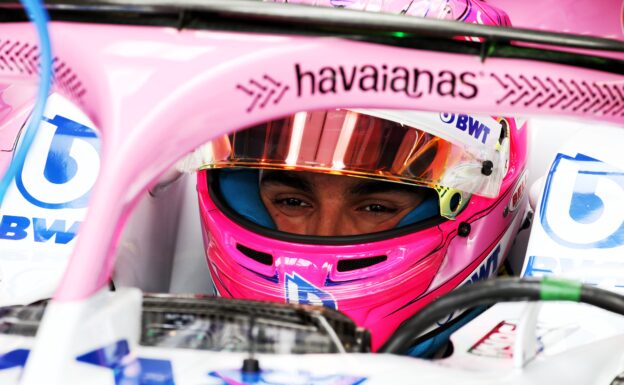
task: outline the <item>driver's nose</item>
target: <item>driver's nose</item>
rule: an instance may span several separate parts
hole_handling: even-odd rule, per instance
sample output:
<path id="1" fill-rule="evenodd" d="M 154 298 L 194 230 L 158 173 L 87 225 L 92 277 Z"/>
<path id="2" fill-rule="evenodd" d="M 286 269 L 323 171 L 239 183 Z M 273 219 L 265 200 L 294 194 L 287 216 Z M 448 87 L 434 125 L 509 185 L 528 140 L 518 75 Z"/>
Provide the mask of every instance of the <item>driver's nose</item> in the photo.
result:
<path id="1" fill-rule="evenodd" d="M 357 229 L 348 218 L 347 211 L 340 199 L 328 198 L 321 203 L 316 211 L 309 221 L 306 230 L 306 235 L 327 236 L 340 236 L 353 235 L 357 233 Z"/>

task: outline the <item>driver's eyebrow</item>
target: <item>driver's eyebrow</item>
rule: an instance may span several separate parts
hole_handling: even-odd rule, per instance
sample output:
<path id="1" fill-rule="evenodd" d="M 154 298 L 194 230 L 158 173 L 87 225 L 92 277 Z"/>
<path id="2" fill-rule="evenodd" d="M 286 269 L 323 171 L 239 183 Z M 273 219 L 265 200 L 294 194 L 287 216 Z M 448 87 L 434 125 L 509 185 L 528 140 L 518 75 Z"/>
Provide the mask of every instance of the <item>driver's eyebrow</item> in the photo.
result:
<path id="1" fill-rule="evenodd" d="M 396 192 L 414 194 L 420 194 L 423 192 L 417 187 L 400 183 L 393 183 L 371 180 L 363 181 L 358 183 L 350 189 L 349 193 L 353 195 L 364 196 L 379 193 Z"/>
<path id="2" fill-rule="evenodd" d="M 274 184 L 287 186 L 296 189 L 300 190 L 307 193 L 311 193 L 313 191 L 312 186 L 309 182 L 295 173 L 280 171 L 266 171 L 262 173 L 260 183 L 261 185 Z"/>

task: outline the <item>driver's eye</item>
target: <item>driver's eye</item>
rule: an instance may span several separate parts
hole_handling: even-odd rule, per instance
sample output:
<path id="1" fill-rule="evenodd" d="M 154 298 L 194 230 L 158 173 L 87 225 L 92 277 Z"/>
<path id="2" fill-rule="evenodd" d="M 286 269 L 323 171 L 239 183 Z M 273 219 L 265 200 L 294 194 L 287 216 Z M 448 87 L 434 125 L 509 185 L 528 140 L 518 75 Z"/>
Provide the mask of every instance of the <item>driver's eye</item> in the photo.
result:
<path id="1" fill-rule="evenodd" d="M 275 203 L 279 205 L 291 207 L 309 207 L 311 206 L 302 200 L 297 198 L 285 198 L 283 199 L 279 199 L 275 200 Z"/>
<path id="2" fill-rule="evenodd" d="M 385 206 L 381 204 L 370 204 L 363 207 L 362 210 L 363 211 L 374 213 L 393 213 L 397 211 L 396 209 Z"/>

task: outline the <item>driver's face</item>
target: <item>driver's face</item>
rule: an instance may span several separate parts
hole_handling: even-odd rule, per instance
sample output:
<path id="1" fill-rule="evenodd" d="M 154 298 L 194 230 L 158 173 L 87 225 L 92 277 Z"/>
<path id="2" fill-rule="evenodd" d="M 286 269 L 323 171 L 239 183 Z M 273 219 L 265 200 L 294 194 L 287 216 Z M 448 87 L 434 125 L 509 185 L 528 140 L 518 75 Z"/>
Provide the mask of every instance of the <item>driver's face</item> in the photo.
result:
<path id="1" fill-rule="evenodd" d="M 376 181 L 346 176 L 332 175 L 308 172 L 286 171 L 263 171 L 260 180 L 260 194 L 263 202 L 279 230 L 296 234 L 324 236 L 340 236 L 362 234 L 386 230 L 394 228 L 403 217 L 422 202 L 426 190 L 396 183 Z"/>

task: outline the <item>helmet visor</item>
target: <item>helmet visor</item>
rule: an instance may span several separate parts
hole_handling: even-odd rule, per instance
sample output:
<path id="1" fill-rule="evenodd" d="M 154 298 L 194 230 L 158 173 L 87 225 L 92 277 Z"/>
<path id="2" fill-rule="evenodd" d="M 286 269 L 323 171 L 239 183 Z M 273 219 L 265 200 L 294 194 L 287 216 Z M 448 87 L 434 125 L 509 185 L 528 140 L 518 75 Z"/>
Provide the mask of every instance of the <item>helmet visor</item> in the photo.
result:
<path id="1" fill-rule="evenodd" d="M 369 110 L 363 111 L 338 109 L 325 111 L 301 112 L 284 118 L 271 121 L 215 139 L 202 147 L 198 169 L 234 167 L 245 167 L 312 171 L 372 178 L 434 188 L 439 191 L 444 188 L 493 197 L 498 193 L 504 170 L 501 160 L 499 138 L 501 127 L 493 118 L 464 115 L 407 112 L 395 110 Z"/>

